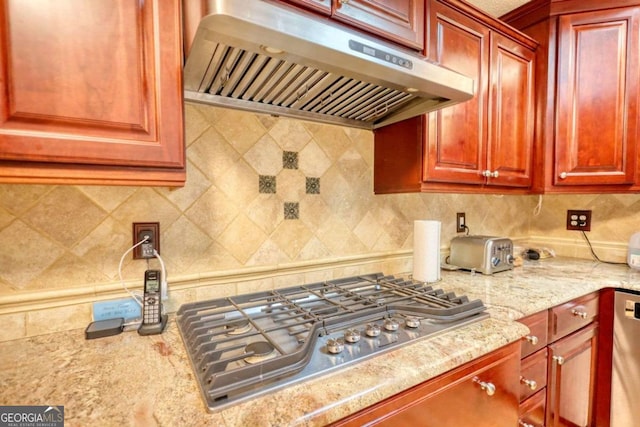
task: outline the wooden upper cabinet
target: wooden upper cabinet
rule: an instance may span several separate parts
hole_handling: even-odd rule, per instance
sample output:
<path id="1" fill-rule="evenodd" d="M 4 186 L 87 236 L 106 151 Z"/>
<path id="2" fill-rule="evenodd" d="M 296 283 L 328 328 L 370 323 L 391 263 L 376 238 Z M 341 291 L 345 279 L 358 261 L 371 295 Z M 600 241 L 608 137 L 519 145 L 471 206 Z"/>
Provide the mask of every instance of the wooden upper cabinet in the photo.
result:
<path id="1" fill-rule="evenodd" d="M 444 4 L 435 1 L 431 3 L 430 17 L 429 51 L 431 58 L 444 66 L 474 79 L 475 83 L 475 97 L 469 101 L 449 107 L 428 115 L 428 128 L 426 132 L 427 146 L 423 180 L 464 183 L 485 183 L 482 172 L 486 167 L 487 119 L 487 99 L 490 45 L 490 29 L 481 23 L 453 10 Z"/>
<path id="2" fill-rule="evenodd" d="M 425 0 L 333 0 L 334 18 L 382 36 L 393 41 L 407 46 L 417 50 L 423 50 L 424 46 L 425 16 Z"/>
<path id="3" fill-rule="evenodd" d="M 0 182 L 111 183 L 181 185 L 184 181 L 185 156 L 181 67 L 181 14 L 179 0 L 154 0 L 142 2 L 136 0 L 102 1 L 72 0 L 2 0 L 0 4 L 0 135 Z"/>
<path id="4" fill-rule="evenodd" d="M 639 8 L 627 8 L 603 11 L 561 15 L 558 22 L 557 107 L 557 117 L 555 153 L 556 161 L 554 179 L 554 185 L 631 184 L 635 181 L 639 87 L 637 82 L 640 78 L 638 56 L 640 47 Z"/>
<path id="5" fill-rule="evenodd" d="M 531 183 L 532 158 L 534 138 L 534 64 L 535 52 L 498 33 L 494 32 L 491 36 L 491 57 L 489 103 L 490 107 L 490 124 L 488 137 L 489 143 L 487 158 L 487 169 L 498 176 L 489 179 L 492 184 L 525 187 L 529 187 Z"/>
<path id="6" fill-rule="evenodd" d="M 376 193 L 423 191 L 442 191 L 465 192 L 528 191 L 531 181 L 534 134 L 534 71 L 536 42 L 502 23 L 457 0 L 429 0 L 428 5 L 428 34 L 427 53 L 429 59 L 455 71 L 473 78 L 475 82 L 475 96 L 471 100 L 433 112 L 420 119 L 416 118 L 375 130 L 374 189 Z"/>
<path id="7" fill-rule="evenodd" d="M 420 51 L 424 50 L 425 24 L 425 0 L 282 0 L 288 3 L 294 4 L 320 13 L 329 15 L 336 20 L 346 23 L 357 29 L 366 31 L 407 47 Z"/>
<path id="8" fill-rule="evenodd" d="M 638 191 L 640 187 L 638 105 L 640 94 L 640 3 L 623 0 L 588 0 L 578 1 L 534 0 L 501 18 L 540 42 L 536 64 L 536 123 L 534 161 L 536 172 L 532 187 L 535 192 L 560 193 L 592 193 Z"/>

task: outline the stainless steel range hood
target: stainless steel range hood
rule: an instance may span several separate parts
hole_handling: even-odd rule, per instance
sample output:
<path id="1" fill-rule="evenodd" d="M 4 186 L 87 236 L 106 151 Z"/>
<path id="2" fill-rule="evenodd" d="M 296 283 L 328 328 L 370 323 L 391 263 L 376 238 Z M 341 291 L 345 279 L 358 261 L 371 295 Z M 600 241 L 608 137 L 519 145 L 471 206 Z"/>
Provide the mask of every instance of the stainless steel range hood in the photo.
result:
<path id="1" fill-rule="evenodd" d="M 359 34 L 324 19 L 313 17 L 284 6 L 261 0 L 205 0 L 206 15 L 200 20 L 184 70 L 185 99 L 195 102 L 362 128 L 373 129 L 470 99 L 474 92 L 474 81 L 399 48 Z"/>

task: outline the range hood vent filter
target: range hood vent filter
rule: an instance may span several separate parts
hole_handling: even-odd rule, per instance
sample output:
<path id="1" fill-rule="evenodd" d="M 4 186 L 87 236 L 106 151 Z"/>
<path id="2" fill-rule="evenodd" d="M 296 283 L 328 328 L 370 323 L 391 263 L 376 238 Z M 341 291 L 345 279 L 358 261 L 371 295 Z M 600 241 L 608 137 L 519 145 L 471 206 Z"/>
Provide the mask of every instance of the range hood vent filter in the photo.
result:
<path id="1" fill-rule="evenodd" d="M 201 20 L 185 68 L 185 99 L 195 102 L 362 128 L 372 129 L 469 99 L 473 96 L 473 80 L 395 48 L 286 8 L 260 0 L 240 1 L 212 1 L 208 7 L 215 10 Z"/>

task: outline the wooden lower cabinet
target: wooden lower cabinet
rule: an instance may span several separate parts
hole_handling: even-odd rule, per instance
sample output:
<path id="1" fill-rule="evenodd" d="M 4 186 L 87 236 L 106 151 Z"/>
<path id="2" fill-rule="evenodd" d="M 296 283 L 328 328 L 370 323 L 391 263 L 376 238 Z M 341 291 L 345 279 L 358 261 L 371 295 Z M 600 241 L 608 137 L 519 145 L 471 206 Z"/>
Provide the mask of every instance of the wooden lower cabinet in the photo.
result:
<path id="1" fill-rule="evenodd" d="M 574 426 L 586 427 L 594 425 L 594 414 L 593 410 L 595 389 L 598 323 L 592 324 L 569 336 L 560 340 L 549 346 L 549 367 L 548 388 L 547 427 Z"/>
<path id="2" fill-rule="evenodd" d="M 416 426 L 433 427 L 456 426 L 493 427 L 513 427 L 517 425 L 519 397 L 518 375 L 520 363 L 520 345 L 516 342 L 426 382 L 398 394 L 335 423 L 334 426 L 360 426 L 364 425 L 389 426 Z"/>
<path id="3" fill-rule="evenodd" d="M 523 427 L 587 427 L 604 425 L 597 422 L 596 399 L 596 374 L 600 375 L 598 368 L 598 339 L 600 308 L 600 294 L 596 292 L 524 318 L 519 321 L 528 326 L 531 333 L 522 340 L 522 358 L 520 377 L 520 416 L 519 425 Z M 530 386 L 535 382 L 535 388 Z"/>
<path id="4" fill-rule="evenodd" d="M 520 404 L 519 427 L 541 427 L 545 425 L 546 401 L 546 389 L 543 389 Z"/>

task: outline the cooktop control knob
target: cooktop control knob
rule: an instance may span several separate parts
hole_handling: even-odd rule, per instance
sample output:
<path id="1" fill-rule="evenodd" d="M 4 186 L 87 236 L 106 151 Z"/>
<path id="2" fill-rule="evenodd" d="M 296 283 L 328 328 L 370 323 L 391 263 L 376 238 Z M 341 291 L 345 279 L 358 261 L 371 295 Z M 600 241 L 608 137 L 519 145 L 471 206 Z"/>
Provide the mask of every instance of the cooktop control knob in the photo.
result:
<path id="1" fill-rule="evenodd" d="M 394 332 L 398 330 L 399 326 L 399 322 L 396 319 L 392 318 L 388 318 L 384 320 L 384 327 L 386 331 Z"/>
<path id="2" fill-rule="evenodd" d="M 407 316 L 405 320 L 405 326 L 412 329 L 417 328 L 420 326 L 420 320 L 418 317 L 412 316 Z"/>
<path id="3" fill-rule="evenodd" d="M 344 334 L 344 340 L 349 343 L 355 343 L 361 340 L 361 334 L 359 330 L 355 329 L 347 329 Z"/>
<path id="4" fill-rule="evenodd" d="M 376 337 L 380 335 L 381 331 L 381 330 L 380 326 L 374 323 L 369 323 L 368 325 L 367 323 L 365 330 L 365 334 L 369 337 Z"/>
<path id="5" fill-rule="evenodd" d="M 331 338 L 327 340 L 327 346 L 326 344 L 327 351 L 331 354 L 338 354 L 342 352 L 344 348 L 344 343 L 340 340 Z"/>

